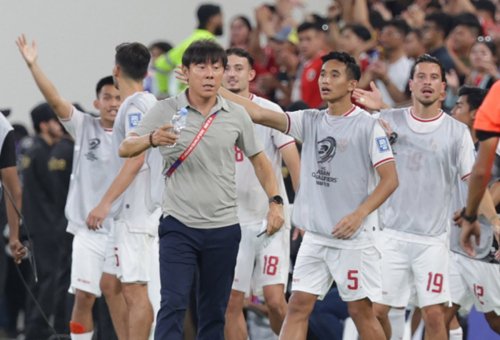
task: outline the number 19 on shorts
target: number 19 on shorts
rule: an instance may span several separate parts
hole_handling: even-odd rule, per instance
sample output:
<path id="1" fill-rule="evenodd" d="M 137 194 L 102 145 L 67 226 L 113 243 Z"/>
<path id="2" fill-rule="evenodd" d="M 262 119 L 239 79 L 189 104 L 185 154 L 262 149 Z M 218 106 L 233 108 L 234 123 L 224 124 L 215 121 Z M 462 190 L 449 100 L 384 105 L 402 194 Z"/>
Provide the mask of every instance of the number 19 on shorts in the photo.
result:
<path id="1" fill-rule="evenodd" d="M 439 273 L 435 273 L 429 272 L 428 275 L 427 287 L 426 290 L 435 293 L 441 293 L 443 289 L 443 283 L 444 279 L 443 278 L 443 274 Z"/>

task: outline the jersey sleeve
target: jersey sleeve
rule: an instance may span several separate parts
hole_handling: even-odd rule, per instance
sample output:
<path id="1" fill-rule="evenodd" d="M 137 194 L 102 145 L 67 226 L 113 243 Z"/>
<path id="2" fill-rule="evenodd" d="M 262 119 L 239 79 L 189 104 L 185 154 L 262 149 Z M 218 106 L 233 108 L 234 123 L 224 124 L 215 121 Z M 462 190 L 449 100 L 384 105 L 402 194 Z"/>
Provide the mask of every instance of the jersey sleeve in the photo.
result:
<path id="1" fill-rule="evenodd" d="M 462 135 L 461 139 L 459 141 L 458 159 L 457 162 L 459 171 L 459 175 L 462 180 L 467 180 L 471 173 L 475 160 L 475 150 L 473 141 L 471 136 L 469 132 L 465 131 Z"/>
<path id="2" fill-rule="evenodd" d="M 126 136 L 132 131 L 138 127 L 144 115 L 141 111 L 136 105 L 132 104 L 133 105 L 130 105 L 125 113 L 125 136 Z"/>
<path id="3" fill-rule="evenodd" d="M 394 157 L 392 151 L 389 141 L 383 129 L 377 120 L 374 126 L 371 138 L 370 155 L 372 164 L 374 168 L 375 168 L 388 162 L 394 161 Z"/>
<path id="4" fill-rule="evenodd" d="M 0 158 L 0 170 L 8 167 L 16 167 L 16 153 L 15 144 L 14 131 L 12 130 L 7 133 L 7 134 L 1 147 Z"/>
<path id="5" fill-rule="evenodd" d="M 500 102 L 498 99 L 500 95 L 500 81 L 497 81 L 492 87 L 486 96 L 483 102 L 477 111 L 474 123 L 474 129 L 478 131 L 477 135 L 480 140 L 484 140 L 491 137 L 500 136 Z"/>
<path id="6" fill-rule="evenodd" d="M 244 113 L 241 120 L 242 123 L 241 132 L 236 142 L 236 146 L 244 152 L 245 156 L 251 157 L 263 151 L 263 147 L 256 137 L 254 126 L 248 114 Z"/>
<path id="7" fill-rule="evenodd" d="M 140 136 L 148 134 L 152 131 L 164 124 L 162 117 L 166 114 L 160 102 L 158 102 L 144 115 L 143 119 L 141 113 L 141 118 L 134 127 L 127 129 L 127 136 L 130 132 Z M 127 125 L 128 123 L 128 116 L 127 118 Z"/>
<path id="8" fill-rule="evenodd" d="M 83 126 L 85 118 L 85 114 L 73 106 L 71 114 L 68 119 L 60 119 L 60 121 L 65 128 L 75 141 L 80 140 L 81 135 L 83 130 Z"/>
<path id="9" fill-rule="evenodd" d="M 303 129 L 304 110 L 299 110 L 301 111 L 286 112 L 287 117 L 288 121 L 288 125 L 286 130 L 285 133 L 286 134 L 302 142 L 303 142 Z"/>
<path id="10" fill-rule="evenodd" d="M 295 139 L 275 129 L 271 129 L 271 136 L 273 143 L 273 144 L 277 149 L 281 149 L 293 144 L 295 144 Z"/>

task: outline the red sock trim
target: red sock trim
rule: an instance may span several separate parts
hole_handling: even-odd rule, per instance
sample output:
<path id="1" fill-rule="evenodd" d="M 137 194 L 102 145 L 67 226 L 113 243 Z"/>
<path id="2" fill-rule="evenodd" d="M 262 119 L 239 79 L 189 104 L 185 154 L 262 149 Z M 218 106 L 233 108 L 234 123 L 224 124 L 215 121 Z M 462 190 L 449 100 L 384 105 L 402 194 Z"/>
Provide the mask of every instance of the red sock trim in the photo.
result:
<path id="1" fill-rule="evenodd" d="M 86 333 L 85 327 L 81 324 L 77 322 L 71 321 L 70 322 L 70 332 L 74 334 L 81 334 Z"/>

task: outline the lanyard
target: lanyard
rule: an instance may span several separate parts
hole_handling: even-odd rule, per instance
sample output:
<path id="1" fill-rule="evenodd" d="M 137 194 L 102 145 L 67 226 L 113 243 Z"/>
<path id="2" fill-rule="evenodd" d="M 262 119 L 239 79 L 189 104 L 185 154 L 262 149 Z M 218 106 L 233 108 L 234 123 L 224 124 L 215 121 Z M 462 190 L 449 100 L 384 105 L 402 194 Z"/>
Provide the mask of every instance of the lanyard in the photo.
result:
<path id="1" fill-rule="evenodd" d="M 187 158 L 193 151 L 199 143 L 216 117 L 218 113 L 218 111 L 209 117 L 203 124 L 201 128 L 190 144 L 187 148 L 179 157 L 169 168 L 164 175 L 169 178 L 177 169 Z"/>

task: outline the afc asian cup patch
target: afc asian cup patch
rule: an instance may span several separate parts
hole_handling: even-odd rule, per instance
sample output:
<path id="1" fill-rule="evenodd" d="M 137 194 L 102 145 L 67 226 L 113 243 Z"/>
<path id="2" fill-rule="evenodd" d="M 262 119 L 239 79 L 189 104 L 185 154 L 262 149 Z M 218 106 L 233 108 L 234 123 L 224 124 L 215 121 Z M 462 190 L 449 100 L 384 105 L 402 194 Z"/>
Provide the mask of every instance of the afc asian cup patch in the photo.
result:
<path id="1" fill-rule="evenodd" d="M 128 114 L 128 120 L 129 128 L 134 128 L 138 126 L 140 121 L 141 121 L 141 113 L 139 112 L 135 113 L 132 113 Z"/>
<path id="2" fill-rule="evenodd" d="M 375 139 L 377 140 L 376 141 L 379 152 L 386 152 L 390 150 L 389 142 L 387 138 L 388 137 L 379 137 Z"/>

